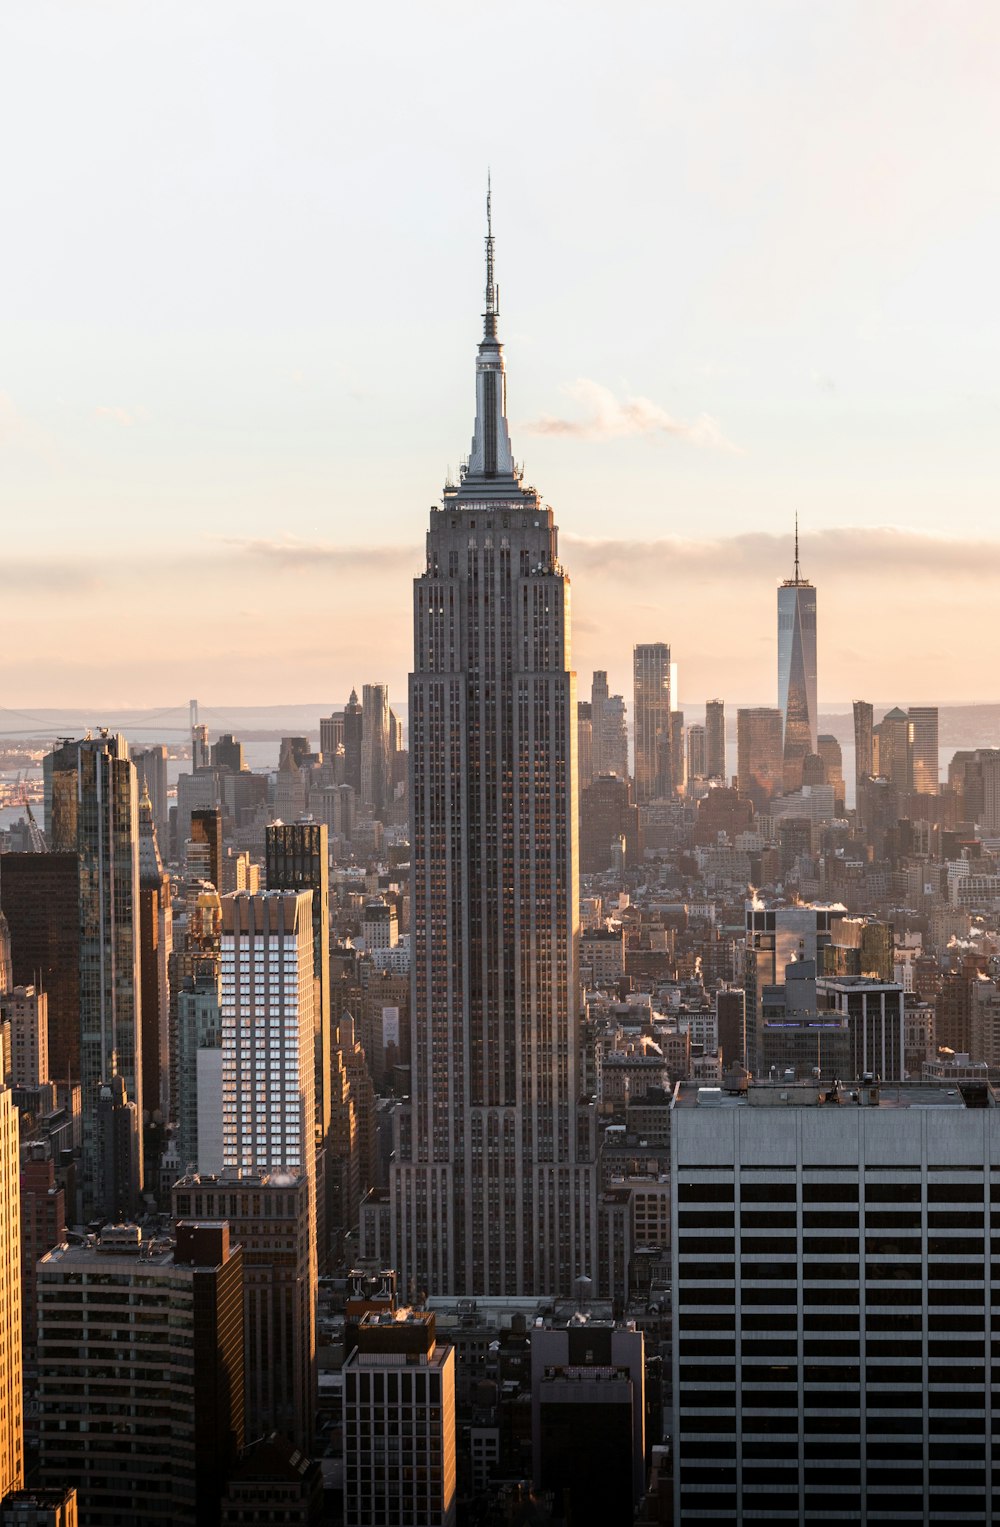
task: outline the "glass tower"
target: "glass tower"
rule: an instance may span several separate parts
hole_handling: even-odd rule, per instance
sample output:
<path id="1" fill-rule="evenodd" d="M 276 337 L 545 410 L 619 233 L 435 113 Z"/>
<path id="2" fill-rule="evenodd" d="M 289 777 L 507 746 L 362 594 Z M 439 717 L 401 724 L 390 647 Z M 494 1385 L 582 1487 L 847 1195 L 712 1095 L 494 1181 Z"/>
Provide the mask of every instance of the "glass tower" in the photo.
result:
<path id="1" fill-rule="evenodd" d="M 801 578 L 799 573 L 798 528 L 796 519 L 794 577 L 782 583 L 778 590 L 778 703 L 783 717 L 783 752 L 786 790 L 800 786 L 802 761 L 808 754 L 816 754 L 818 745 L 816 588 L 808 581 Z"/>

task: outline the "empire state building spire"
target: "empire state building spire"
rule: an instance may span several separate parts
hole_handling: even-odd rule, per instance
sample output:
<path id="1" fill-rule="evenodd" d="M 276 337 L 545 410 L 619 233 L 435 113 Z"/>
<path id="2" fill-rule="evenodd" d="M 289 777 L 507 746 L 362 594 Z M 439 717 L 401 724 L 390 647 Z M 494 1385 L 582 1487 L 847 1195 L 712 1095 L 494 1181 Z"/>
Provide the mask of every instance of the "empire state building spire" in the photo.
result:
<path id="1" fill-rule="evenodd" d="M 514 463 L 506 415 L 506 382 L 502 346 L 497 337 L 499 304 L 495 273 L 494 240 L 492 230 L 491 188 L 488 180 L 486 252 L 486 284 L 483 338 L 478 349 L 476 368 L 476 419 L 471 451 L 458 494 L 459 499 L 480 499 L 498 487 L 506 493 L 520 484 L 520 475 Z"/>

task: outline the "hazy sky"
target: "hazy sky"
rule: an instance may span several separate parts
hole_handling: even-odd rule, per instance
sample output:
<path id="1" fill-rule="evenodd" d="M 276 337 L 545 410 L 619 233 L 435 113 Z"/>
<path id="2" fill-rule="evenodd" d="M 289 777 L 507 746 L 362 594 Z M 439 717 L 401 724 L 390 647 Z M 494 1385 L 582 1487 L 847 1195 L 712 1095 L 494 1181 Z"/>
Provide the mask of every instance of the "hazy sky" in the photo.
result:
<path id="1" fill-rule="evenodd" d="M 801 514 L 804 572 L 819 585 L 821 704 L 865 694 L 933 701 L 997 700 L 1000 440 L 1000 171 L 1000 7 L 957 0 L 730 0 L 382 4 L 14 0 L 0 15 L 3 295 L 0 307 L 0 706 L 341 701 L 351 683 L 385 679 L 402 699 L 411 653 L 411 575 L 420 567 L 427 509 L 470 446 L 482 293 L 485 166 L 490 165 L 514 452 L 557 511 L 563 559 L 573 579 L 574 657 L 583 688 L 598 665 L 629 695 L 632 642 L 666 638 L 680 664 L 682 698 L 775 701 L 775 582 L 790 573 L 792 515 Z"/>

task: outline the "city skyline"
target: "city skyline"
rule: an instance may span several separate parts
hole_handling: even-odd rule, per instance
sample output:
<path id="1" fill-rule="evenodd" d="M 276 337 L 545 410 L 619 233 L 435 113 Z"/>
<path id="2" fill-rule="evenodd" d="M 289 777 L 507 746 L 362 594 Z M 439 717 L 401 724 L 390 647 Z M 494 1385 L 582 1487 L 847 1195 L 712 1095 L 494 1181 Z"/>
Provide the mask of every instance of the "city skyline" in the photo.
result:
<path id="1" fill-rule="evenodd" d="M 994 135 L 1000 20 L 984 5 L 963 6 L 960 28 L 929 6 L 720 7 L 680 18 L 637 7 L 647 49 L 589 5 L 570 54 L 553 15 L 516 9 L 492 53 L 542 99 L 561 174 L 550 176 L 520 121 L 503 133 L 471 111 L 476 82 L 455 63 L 485 42 L 484 18 L 442 26 L 431 58 L 401 10 L 396 34 L 377 48 L 394 110 L 373 124 L 346 72 L 339 92 L 310 92 L 307 55 L 323 56 L 333 22 L 309 5 L 298 12 L 307 36 L 262 27 L 259 8 L 179 9 L 169 37 L 142 15 L 83 17 L 50 2 L 12 19 L 3 97 L 8 136 L 26 144 L 9 185 L 17 317 L 5 323 L 0 385 L 0 483 L 8 509 L 2 683 L 13 704 L 63 703 L 88 680 L 95 705 L 168 701 L 193 683 L 209 641 L 220 691 L 235 703 L 266 691 L 299 700 L 348 686 L 364 641 L 373 673 L 402 694 L 409 634 L 408 585 L 419 564 L 414 533 L 448 463 L 455 472 L 468 435 L 459 378 L 475 291 L 469 213 L 492 161 L 511 350 L 519 365 L 509 414 L 529 471 L 558 505 L 574 577 L 576 671 L 607 668 L 615 690 L 626 692 L 632 644 L 667 639 L 683 664 L 683 696 L 726 691 L 735 670 L 743 703 L 772 702 L 771 590 L 788 567 L 794 513 L 801 512 L 803 553 L 826 610 L 825 695 L 898 691 L 902 667 L 919 664 L 923 700 L 972 699 L 979 680 L 966 655 L 996 656 L 996 638 L 966 590 L 970 569 L 996 556 L 992 272 L 996 263 L 995 193 L 976 171 L 978 145 Z M 93 630 L 86 654 L 72 636 L 95 593 L 136 622 L 158 600 L 198 619 L 178 622 L 168 654 L 113 650 L 114 632 Z M 915 604 L 934 599 L 936 623 L 870 622 L 888 570 Z M 37 115 L 52 89 L 77 124 L 71 141 Z M 624 598 L 632 626 L 609 651 L 607 611 Z M 52 269 L 65 214 L 78 229 L 73 259 Z M 147 127 L 129 144 L 120 120 L 152 121 L 169 103 L 174 129 Z M 337 46 L 372 47 L 371 22 L 353 17 Z M 330 674 L 326 599 L 344 613 Z M 609 103 L 598 134 L 581 80 Z M 650 191 L 643 149 L 663 165 L 662 190 Z M 274 644 L 257 617 L 264 607 L 289 634 Z M 725 629 L 702 618 L 712 599 L 726 599 Z M 450 112 L 426 106 L 439 69 Z M 457 110 L 470 125 L 458 141 L 444 130 Z"/>

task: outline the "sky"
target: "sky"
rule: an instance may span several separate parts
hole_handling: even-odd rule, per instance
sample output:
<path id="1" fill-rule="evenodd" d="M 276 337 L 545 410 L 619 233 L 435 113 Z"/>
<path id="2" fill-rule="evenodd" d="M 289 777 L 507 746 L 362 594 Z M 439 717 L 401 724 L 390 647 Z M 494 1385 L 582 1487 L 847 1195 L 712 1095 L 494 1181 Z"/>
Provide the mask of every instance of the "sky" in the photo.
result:
<path id="1" fill-rule="evenodd" d="M 629 697 L 632 643 L 666 639 L 679 666 L 681 702 L 776 703 L 775 584 L 791 573 L 793 516 L 800 515 L 803 573 L 818 585 L 820 706 L 833 709 L 860 695 L 943 703 L 1000 700 L 996 573 L 1000 548 L 1000 170 L 1000 9 L 990 0 L 698 0 L 551 0 L 334 6 L 325 1 L 20 0 L 0 13 L 0 133 L 5 146 L 0 337 L 0 705 L 12 707 L 341 702 L 352 684 L 382 680 L 401 701 L 412 651 L 411 579 L 421 566 L 428 510 L 470 446 L 482 305 L 485 179 L 490 170 L 514 454 L 555 510 L 573 593 L 573 658 L 583 693 L 596 666 Z"/>

